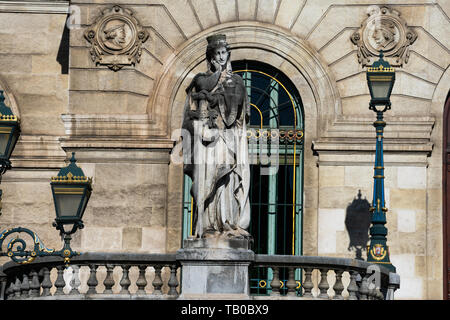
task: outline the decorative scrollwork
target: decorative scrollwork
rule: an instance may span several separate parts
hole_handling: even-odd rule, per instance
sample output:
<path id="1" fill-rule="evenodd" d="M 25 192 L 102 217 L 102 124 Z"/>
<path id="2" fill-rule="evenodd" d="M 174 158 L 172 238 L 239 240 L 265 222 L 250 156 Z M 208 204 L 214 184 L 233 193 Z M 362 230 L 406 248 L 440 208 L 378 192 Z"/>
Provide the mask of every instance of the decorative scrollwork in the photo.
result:
<path id="1" fill-rule="evenodd" d="M 75 255 L 79 255 L 79 253 L 72 251 L 69 245 L 70 238 L 66 238 L 64 248 L 59 251 L 55 251 L 55 249 L 50 249 L 46 247 L 36 233 L 26 228 L 18 227 L 15 228 L 7 229 L 0 233 L 0 256 L 7 256 L 15 262 L 19 264 L 25 264 L 30 263 L 35 260 L 36 257 L 45 256 L 62 256 L 66 265 L 70 262 L 70 258 Z M 8 236 L 15 233 L 26 233 L 33 239 L 33 247 L 31 250 L 27 250 L 27 242 L 18 235 L 15 238 L 11 239 L 6 247 L 6 252 L 3 252 L 3 243 Z"/>

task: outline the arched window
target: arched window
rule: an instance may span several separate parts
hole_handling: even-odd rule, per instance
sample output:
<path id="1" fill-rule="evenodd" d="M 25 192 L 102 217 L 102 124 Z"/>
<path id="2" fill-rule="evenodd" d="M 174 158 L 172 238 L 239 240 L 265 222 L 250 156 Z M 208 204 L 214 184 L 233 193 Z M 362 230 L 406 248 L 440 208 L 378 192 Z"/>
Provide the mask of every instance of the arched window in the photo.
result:
<path id="1" fill-rule="evenodd" d="M 247 134 L 249 141 L 249 151 L 251 178 L 250 192 L 251 214 L 251 224 L 249 230 L 254 239 L 253 250 L 256 254 L 302 255 L 303 189 L 303 143 L 304 121 L 302 102 L 299 94 L 295 87 L 288 77 L 276 68 L 264 63 L 248 60 L 232 61 L 233 72 L 239 74 L 243 79 L 246 86 L 250 104 L 250 123 Z M 263 268 L 254 268 L 250 273 L 250 285 L 252 294 L 266 294 L 270 290 L 269 285 L 272 278 L 271 269 Z M 183 222 L 183 238 L 187 238 L 192 232 L 192 211 L 194 207 L 189 191 L 191 186 L 190 178 L 185 176 L 184 189 Z M 287 279 L 287 273 L 284 269 L 280 274 L 280 279 L 285 283 Z M 296 279 L 301 279 L 301 273 L 299 269 L 296 273 Z"/>

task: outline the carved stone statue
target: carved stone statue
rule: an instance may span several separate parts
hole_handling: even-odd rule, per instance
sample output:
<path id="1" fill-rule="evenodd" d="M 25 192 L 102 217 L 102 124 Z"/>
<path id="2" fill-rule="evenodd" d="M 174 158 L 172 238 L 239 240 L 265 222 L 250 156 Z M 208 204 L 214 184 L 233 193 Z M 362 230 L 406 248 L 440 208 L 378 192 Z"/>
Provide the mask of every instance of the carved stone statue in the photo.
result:
<path id="1" fill-rule="evenodd" d="M 206 52 L 207 72 L 197 74 L 186 90 L 187 94 L 184 113 L 183 128 L 189 132 L 190 139 L 183 139 L 183 146 L 185 163 L 184 170 L 187 175 L 191 177 L 193 184 L 190 191 L 195 203 L 194 217 L 195 229 L 195 237 L 202 238 L 216 237 L 235 238 L 251 238 L 247 230 L 250 220 L 249 185 L 250 168 L 249 170 L 246 124 L 249 118 L 249 106 L 246 89 L 240 76 L 232 73 L 230 59 L 230 48 L 224 35 L 214 35 L 207 38 L 208 44 Z"/>

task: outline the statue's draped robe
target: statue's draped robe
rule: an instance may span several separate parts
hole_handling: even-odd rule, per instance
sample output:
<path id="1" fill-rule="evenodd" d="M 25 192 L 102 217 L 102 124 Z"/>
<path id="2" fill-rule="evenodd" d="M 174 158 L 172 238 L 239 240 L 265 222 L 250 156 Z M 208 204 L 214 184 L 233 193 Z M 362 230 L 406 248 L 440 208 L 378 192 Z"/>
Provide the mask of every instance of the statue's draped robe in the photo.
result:
<path id="1" fill-rule="evenodd" d="M 221 234 L 233 236 L 248 235 L 245 231 L 249 226 L 250 220 L 249 186 L 250 174 L 248 155 L 246 120 L 246 116 L 249 112 L 249 105 L 245 86 L 240 76 L 231 73 L 231 69 L 228 63 L 228 69 L 214 75 L 211 71 L 197 75 L 187 90 L 183 128 L 189 131 L 191 139 L 183 139 L 183 145 L 185 160 L 184 172 L 191 177 L 193 184 L 190 192 L 197 206 L 195 234 L 199 237 Z M 209 116 L 202 120 L 201 108 Z M 209 83 L 209 88 L 203 84 Z"/>

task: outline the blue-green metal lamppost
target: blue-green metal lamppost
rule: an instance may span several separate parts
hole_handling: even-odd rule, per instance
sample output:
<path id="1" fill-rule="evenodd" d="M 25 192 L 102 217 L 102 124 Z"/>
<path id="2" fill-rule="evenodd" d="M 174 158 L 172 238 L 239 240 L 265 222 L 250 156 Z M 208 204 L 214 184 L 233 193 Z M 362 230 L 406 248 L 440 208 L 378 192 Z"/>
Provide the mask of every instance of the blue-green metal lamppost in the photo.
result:
<path id="1" fill-rule="evenodd" d="M 386 123 L 383 119 L 383 115 L 385 111 L 390 110 L 391 106 L 390 97 L 395 80 L 395 72 L 388 62 L 383 59 L 383 54 L 381 50 L 379 60 L 374 62 L 372 66 L 367 69 L 367 78 L 371 99 L 369 109 L 377 113 L 377 119 L 373 124 L 376 129 L 376 149 L 374 173 L 374 179 L 373 200 L 371 209 L 372 215 L 371 215 L 370 242 L 367 249 L 367 260 L 368 262 L 381 264 L 395 272 L 395 268 L 390 261 L 389 253 L 389 249 L 386 243 L 388 230 L 385 226 L 386 222 L 386 214 L 388 210 L 385 205 L 384 180 L 383 140 L 383 134 Z"/>
<path id="2" fill-rule="evenodd" d="M 79 254 L 71 249 L 70 245 L 71 235 L 79 229 L 83 228 L 82 218 L 92 191 L 92 178 L 87 178 L 84 174 L 81 168 L 76 165 L 75 153 L 72 153 L 72 157 L 68 166 L 61 169 L 56 177 L 51 177 L 51 187 L 55 206 L 56 216 L 53 226 L 57 229 L 64 238 L 64 245 L 62 249 L 58 251 L 46 248 L 35 232 L 25 228 L 20 227 L 4 230 L 0 235 L 0 256 L 8 256 L 14 261 L 22 264 L 32 262 L 36 257 L 43 256 L 61 256 L 67 265 L 72 257 Z M 33 240 L 34 246 L 31 251 L 26 250 L 26 242 L 18 237 L 13 239 L 8 243 L 6 252 L 2 252 L 2 245 L 7 236 L 13 233 L 21 233 L 26 232 Z"/>

